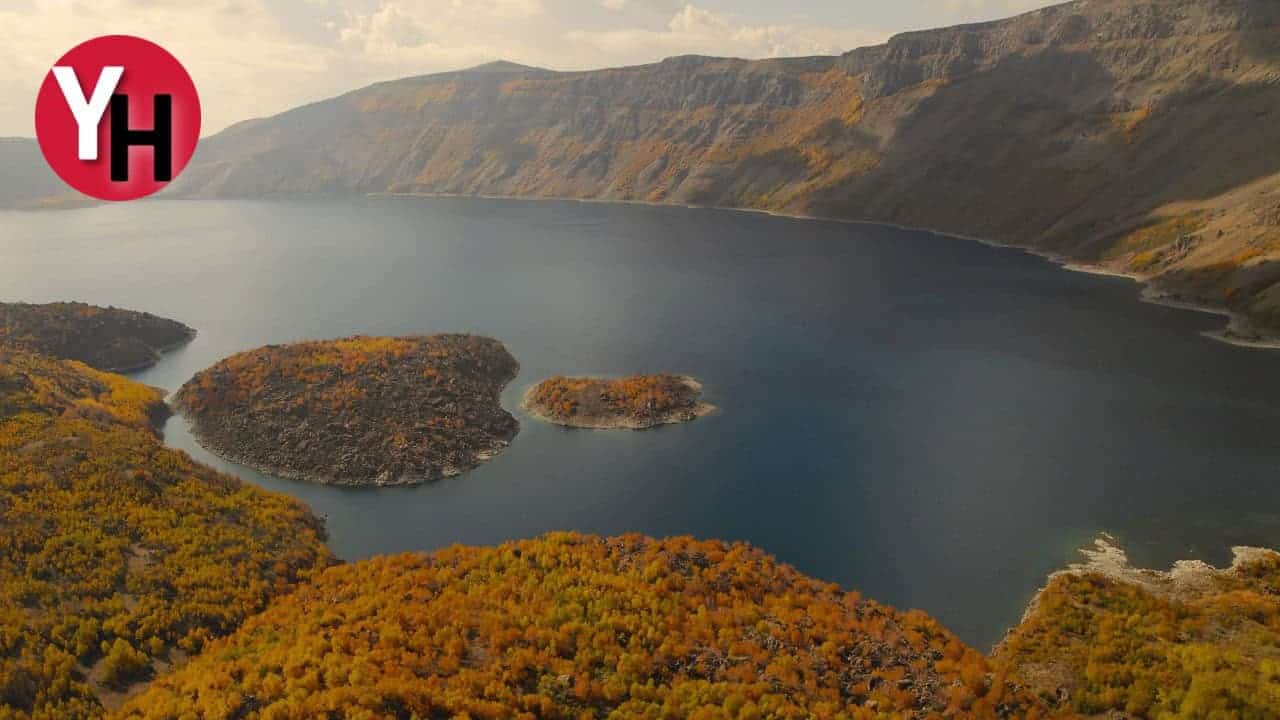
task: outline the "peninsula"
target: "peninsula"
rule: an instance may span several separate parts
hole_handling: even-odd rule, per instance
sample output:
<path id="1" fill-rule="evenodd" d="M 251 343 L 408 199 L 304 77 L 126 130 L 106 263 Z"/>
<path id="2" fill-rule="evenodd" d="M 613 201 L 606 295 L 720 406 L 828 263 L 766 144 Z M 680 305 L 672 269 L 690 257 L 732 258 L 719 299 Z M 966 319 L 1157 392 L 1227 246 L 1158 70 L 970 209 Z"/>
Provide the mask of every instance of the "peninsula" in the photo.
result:
<path id="1" fill-rule="evenodd" d="M 151 367 L 162 353 L 187 343 L 196 336 L 195 330 L 179 322 L 147 313 L 75 302 L 59 302 L 47 304 L 0 303 L 0 344 L 8 349 L 79 361 L 97 369 L 112 372 L 131 372 Z"/>
<path id="2" fill-rule="evenodd" d="M 1197 560 L 1178 561 L 1168 572 L 1136 568 L 1114 538 L 1104 534 L 1082 552 L 1085 560 L 1051 575 L 1046 586 L 1034 597 L 1023 618 L 991 653 L 991 660 L 1056 711 L 1087 717 L 1270 717 L 1275 708 L 1277 677 L 1260 669 L 1274 666 L 1280 641 L 1280 602 L 1280 553 L 1265 548 L 1234 547 L 1232 565 L 1220 569 Z"/>

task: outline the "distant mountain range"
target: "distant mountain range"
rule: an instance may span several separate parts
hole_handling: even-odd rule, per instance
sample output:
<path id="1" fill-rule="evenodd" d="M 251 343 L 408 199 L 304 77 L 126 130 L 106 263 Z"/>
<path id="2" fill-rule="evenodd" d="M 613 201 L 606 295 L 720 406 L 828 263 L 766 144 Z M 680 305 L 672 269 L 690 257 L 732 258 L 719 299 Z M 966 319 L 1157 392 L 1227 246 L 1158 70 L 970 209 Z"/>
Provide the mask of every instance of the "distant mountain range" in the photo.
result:
<path id="1" fill-rule="evenodd" d="M 171 195 L 225 197 L 302 193 L 411 193 L 583 198 L 725 206 L 923 226 L 1036 249 L 1142 277 L 1167 296 L 1238 312 L 1237 337 L 1248 339 L 1255 329 L 1280 330 L 1280 42 L 1280 4 L 1272 0 L 1080 0 L 1001 21 L 902 34 L 881 45 L 836 56 L 752 61 L 686 56 L 640 67 L 561 73 L 507 63 L 382 83 L 268 118 L 244 122 L 206 140 Z"/>

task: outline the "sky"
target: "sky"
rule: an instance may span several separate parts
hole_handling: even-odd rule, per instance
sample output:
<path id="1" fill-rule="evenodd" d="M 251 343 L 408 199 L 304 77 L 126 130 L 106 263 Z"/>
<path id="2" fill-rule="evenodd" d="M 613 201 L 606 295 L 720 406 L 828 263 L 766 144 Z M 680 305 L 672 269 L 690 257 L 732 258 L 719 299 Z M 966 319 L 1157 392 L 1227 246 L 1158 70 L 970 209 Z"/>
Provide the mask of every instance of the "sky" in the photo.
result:
<path id="1" fill-rule="evenodd" d="M 998 18 L 1054 3 L 1046 0 L 612 0 L 0 0 L 0 136 L 32 136 L 35 93 L 54 62 L 77 43 L 104 34 L 132 34 L 160 43 L 180 59 L 192 76 L 201 95 L 206 136 L 240 120 L 269 115 L 381 80 L 458 69 L 500 59 L 561 70 L 587 69 L 653 62 L 669 56 L 692 53 L 753 58 L 836 53 L 883 41 L 896 32 Z"/>

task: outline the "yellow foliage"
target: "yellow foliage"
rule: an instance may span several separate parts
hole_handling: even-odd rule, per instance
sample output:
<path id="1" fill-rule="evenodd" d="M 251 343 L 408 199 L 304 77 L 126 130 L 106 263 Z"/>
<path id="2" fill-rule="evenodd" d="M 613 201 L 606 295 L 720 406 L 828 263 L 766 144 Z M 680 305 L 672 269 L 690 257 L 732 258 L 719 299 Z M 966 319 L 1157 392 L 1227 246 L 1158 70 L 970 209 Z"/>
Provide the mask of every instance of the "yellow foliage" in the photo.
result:
<path id="1" fill-rule="evenodd" d="M 1112 116 L 1112 122 L 1115 128 L 1120 132 L 1126 143 L 1133 143 L 1137 138 L 1142 128 L 1152 114 L 1153 108 L 1152 104 L 1148 103 L 1135 110 L 1116 114 Z"/>
<path id="2" fill-rule="evenodd" d="M 1130 267 L 1136 270 L 1144 270 L 1164 257 L 1170 246 L 1181 238 L 1198 233 L 1207 222 L 1200 213 L 1190 213 L 1155 221 L 1126 235 L 1108 250 L 1105 256 L 1109 258 L 1120 258 L 1128 255 Z"/>
<path id="3" fill-rule="evenodd" d="M 1268 558 L 1247 564 L 1218 579 L 1217 586 L 1188 597 L 1161 597 L 1139 586 L 1093 574 L 1057 576 L 1039 596 L 1034 612 L 1012 631 L 994 661 L 1013 675 L 1048 667 L 1058 668 L 1059 681 L 1039 688 L 1048 700 L 1056 701 L 1058 687 L 1069 688 L 1068 707 L 1089 716 L 1121 712 L 1137 717 L 1170 718 L 1271 718 L 1280 704 L 1280 555 L 1272 554 Z"/>
<path id="4" fill-rule="evenodd" d="M 187 455 L 162 447 L 149 423 L 162 409 L 159 391 L 72 362 L 4 352 L 0 357 L 0 528 L 0 698 L 0 717 L 6 720 L 95 718 L 103 713 L 96 696 L 102 686 L 125 685 L 148 674 L 153 660 L 165 658 L 174 649 L 196 651 L 211 637 L 229 632 L 272 597 L 333 560 L 323 545 L 321 524 L 297 501 L 252 487 L 192 462 Z"/>
<path id="5" fill-rule="evenodd" d="M 568 420 L 583 410 L 593 415 L 605 415 L 619 417 L 657 417 L 682 409 L 691 409 L 697 405 L 698 393 L 688 385 L 683 377 L 669 374 L 639 375 L 616 379 L 553 377 L 543 381 L 535 387 L 530 397 L 532 405 L 553 419 Z"/>
<path id="6" fill-rule="evenodd" d="M 677 538 L 658 541 L 636 536 L 604 539 L 561 532 L 537 539 L 484 548 L 455 547 L 435 553 L 384 557 L 331 569 L 278 602 L 184 668 L 158 681 L 119 714 L 120 718 L 214 717 L 228 703 L 240 704 L 245 718 L 385 717 L 560 718 L 858 718 L 919 716 L 992 717 L 1035 707 L 1025 695 L 993 674 L 985 659 L 920 612 L 900 613 L 806 576 L 745 545 Z"/>
<path id="7" fill-rule="evenodd" d="M 121 376 L 98 371 L 76 361 L 52 359 L 23 353 L 0 350 L 0 420 L 24 410 L 69 418 L 82 417 L 120 424 L 137 429 L 150 429 L 152 422 L 165 412 L 162 391 L 130 381 Z"/>

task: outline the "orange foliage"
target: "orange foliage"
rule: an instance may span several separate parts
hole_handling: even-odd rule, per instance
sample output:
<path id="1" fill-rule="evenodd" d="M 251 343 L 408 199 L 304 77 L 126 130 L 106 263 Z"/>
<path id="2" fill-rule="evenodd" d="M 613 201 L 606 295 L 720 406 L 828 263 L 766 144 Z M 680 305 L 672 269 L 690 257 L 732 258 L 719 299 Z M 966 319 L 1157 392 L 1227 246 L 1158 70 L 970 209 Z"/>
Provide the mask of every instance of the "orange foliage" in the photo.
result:
<path id="1" fill-rule="evenodd" d="M 319 522 L 297 501 L 251 487 L 192 462 L 188 456 L 162 447 L 148 422 L 162 412 L 161 392 L 72 362 L 3 352 L 0 356 L 0 598 L 0 719 L 91 719 L 103 714 L 97 696 L 148 676 L 155 665 L 200 648 L 209 638 L 224 634 L 299 579 L 331 562 Z"/>
<path id="2" fill-rule="evenodd" d="M 1096 574 L 1058 574 L 1040 594 L 1032 613 L 1012 631 L 995 656 L 995 663 L 1016 675 L 1024 675 L 1047 700 L 1086 715 L 1175 718 L 1272 718 L 1280 703 L 1280 576 L 1280 554 L 1272 553 L 1219 575 L 1197 591 L 1176 596 L 1159 595 L 1143 587 Z"/>
<path id="3" fill-rule="evenodd" d="M 1035 705 L 991 670 L 985 659 L 920 612 L 900 613 L 802 574 L 745 545 L 677 538 L 659 541 L 633 536 L 606 539 L 560 533 L 490 548 L 456 547 L 433 554 L 385 557 L 332 569 L 277 603 L 183 669 L 160 680 L 122 711 L 120 718 L 232 717 L 251 718 L 385 717 L 552 718 L 860 718 L 941 715 L 956 717 L 1030 717 Z"/>
<path id="4" fill-rule="evenodd" d="M 529 397 L 530 406 L 554 420 L 570 420 L 583 411 L 593 416 L 616 417 L 660 418 L 678 410 L 690 410 L 698 404 L 698 392 L 681 376 L 666 374 L 653 375 L 639 375 L 616 379 L 553 377 L 538 384 Z"/>

